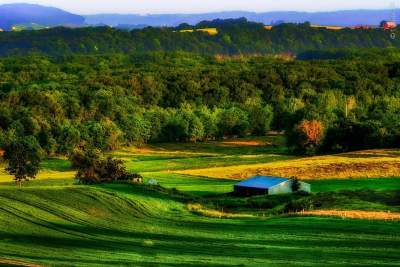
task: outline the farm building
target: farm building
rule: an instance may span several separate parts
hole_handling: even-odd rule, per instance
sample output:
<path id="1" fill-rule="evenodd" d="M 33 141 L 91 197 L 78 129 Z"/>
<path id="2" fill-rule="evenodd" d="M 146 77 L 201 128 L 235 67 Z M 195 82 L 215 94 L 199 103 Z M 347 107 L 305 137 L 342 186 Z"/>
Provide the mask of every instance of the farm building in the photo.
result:
<path id="1" fill-rule="evenodd" d="M 256 176 L 246 180 L 245 180 L 234 185 L 234 194 L 239 196 L 266 195 L 287 194 L 293 192 L 292 187 L 293 182 L 291 179 L 278 177 L 266 176 Z M 311 192 L 311 187 L 308 183 L 300 182 L 300 186 L 299 191 Z"/>
<path id="2" fill-rule="evenodd" d="M 383 21 L 381 24 L 381 26 L 384 30 L 388 30 L 393 29 L 397 27 L 397 25 L 395 21 Z"/>

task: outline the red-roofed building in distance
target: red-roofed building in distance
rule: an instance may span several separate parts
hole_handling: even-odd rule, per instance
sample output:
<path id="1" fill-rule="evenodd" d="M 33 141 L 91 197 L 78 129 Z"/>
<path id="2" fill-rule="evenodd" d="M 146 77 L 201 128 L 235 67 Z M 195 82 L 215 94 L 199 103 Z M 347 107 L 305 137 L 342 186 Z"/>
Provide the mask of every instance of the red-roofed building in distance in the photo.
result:
<path id="1" fill-rule="evenodd" d="M 381 24 L 381 28 L 383 28 L 385 30 L 389 30 L 393 29 L 397 27 L 397 23 L 394 21 L 382 21 Z"/>

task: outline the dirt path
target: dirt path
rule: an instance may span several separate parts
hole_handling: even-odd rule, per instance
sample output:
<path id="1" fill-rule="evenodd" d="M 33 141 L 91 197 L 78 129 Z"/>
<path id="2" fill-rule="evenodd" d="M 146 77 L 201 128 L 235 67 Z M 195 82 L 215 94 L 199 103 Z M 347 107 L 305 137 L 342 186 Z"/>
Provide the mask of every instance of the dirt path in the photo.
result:
<path id="1" fill-rule="evenodd" d="M 375 211 L 347 210 L 349 211 L 335 210 L 316 210 L 312 211 L 303 211 L 296 214 L 305 215 L 328 216 L 332 216 L 336 217 L 356 219 L 373 220 L 381 220 L 400 221 L 400 213 L 391 212 Z"/>
<path id="2" fill-rule="evenodd" d="M 12 266 L 29 267 L 43 267 L 43 265 L 33 264 L 20 261 L 8 259 L 4 259 L 0 258 L 0 266 Z"/>

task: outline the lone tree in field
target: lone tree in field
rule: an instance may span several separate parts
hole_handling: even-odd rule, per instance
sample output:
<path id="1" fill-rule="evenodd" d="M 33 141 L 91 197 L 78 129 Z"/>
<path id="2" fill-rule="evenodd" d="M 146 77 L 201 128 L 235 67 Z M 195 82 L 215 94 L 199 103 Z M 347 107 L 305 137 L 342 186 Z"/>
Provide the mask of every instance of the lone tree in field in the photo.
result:
<path id="1" fill-rule="evenodd" d="M 27 181 L 30 179 L 35 179 L 38 172 L 40 168 L 41 156 L 42 152 L 39 144 L 35 137 L 31 136 L 26 137 L 21 137 L 16 139 L 12 141 L 6 146 L 5 151 L 4 158 L 7 164 L 6 169 L 7 172 L 15 177 L 14 180 L 21 186 L 23 181 Z"/>

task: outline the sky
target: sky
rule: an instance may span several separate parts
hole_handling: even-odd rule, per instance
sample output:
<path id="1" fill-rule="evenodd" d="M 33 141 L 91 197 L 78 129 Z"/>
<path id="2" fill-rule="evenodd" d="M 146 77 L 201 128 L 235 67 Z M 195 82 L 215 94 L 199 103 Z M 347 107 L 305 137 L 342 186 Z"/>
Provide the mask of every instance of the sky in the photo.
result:
<path id="1" fill-rule="evenodd" d="M 179 13 L 197 13 L 223 11 L 254 11 L 258 12 L 273 11 L 294 11 L 325 11 L 355 9 L 387 9 L 393 6 L 400 7 L 400 0 L 303 0 L 207 0 L 16 0 L 0 0 L 0 4 L 25 2 L 39 4 L 61 8 L 68 11 L 79 14 L 114 13 L 121 13 L 125 14 L 132 13 L 140 14 Z"/>

